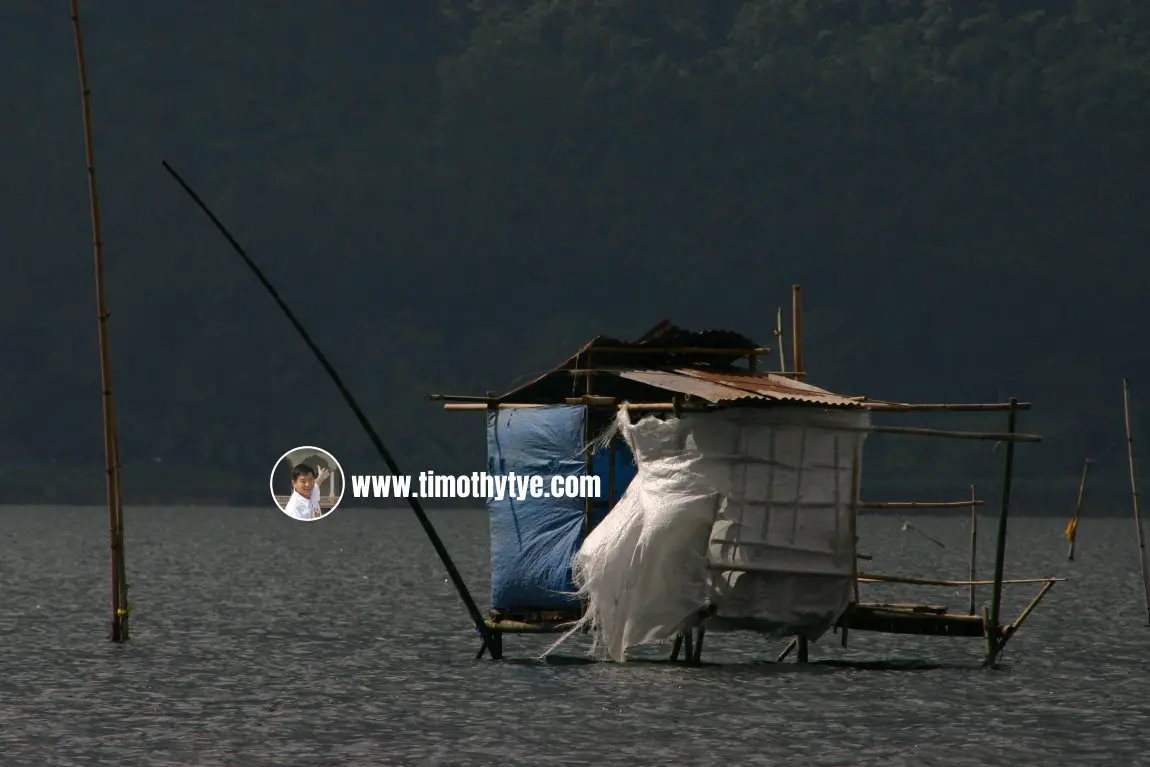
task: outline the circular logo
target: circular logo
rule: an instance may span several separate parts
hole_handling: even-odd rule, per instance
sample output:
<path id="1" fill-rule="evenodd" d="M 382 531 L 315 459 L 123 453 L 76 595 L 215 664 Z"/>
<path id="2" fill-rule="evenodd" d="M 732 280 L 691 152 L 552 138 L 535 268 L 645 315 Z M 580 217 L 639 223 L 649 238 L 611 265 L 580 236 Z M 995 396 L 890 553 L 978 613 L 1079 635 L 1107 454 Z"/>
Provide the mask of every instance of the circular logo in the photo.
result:
<path id="1" fill-rule="evenodd" d="M 276 506 L 290 518 L 300 521 L 310 522 L 325 518 L 335 510 L 342 500 L 345 489 L 345 476 L 339 463 L 330 452 L 316 446 L 299 446 L 285 452 L 275 463 L 270 480 L 271 493 Z"/>

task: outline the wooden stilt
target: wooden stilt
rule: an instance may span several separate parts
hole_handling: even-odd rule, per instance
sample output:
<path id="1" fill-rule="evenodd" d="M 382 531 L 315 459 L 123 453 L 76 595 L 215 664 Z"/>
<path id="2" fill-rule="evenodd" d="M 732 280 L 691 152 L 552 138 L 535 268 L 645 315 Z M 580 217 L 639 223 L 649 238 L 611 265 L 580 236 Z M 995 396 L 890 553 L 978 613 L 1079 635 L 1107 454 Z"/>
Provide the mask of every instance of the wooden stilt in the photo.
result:
<path id="1" fill-rule="evenodd" d="M 803 346 L 802 301 L 801 285 L 792 285 L 792 314 L 793 336 L 792 346 L 793 370 L 797 373 L 805 373 L 806 369 L 804 365 Z"/>
<path id="2" fill-rule="evenodd" d="M 1143 581 L 1145 602 L 1148 623 L 1150 623 L 1150 573 L 1147 569 L 1145 533 L 1140 513 L 1138 487 L 1136 478 L 1130 410 L 1130 390 L 1129 381 L 1123 378 L 1124 396 L 1124 411 L 1128 450 L 1128 455 L 1133 502 L 1133 508 L 1137 531 L 1141 572 Z"/>
<path id="3" fill-rule="evenodd" d="M 787 373 L 786 359 L 784 350 L 785 344 L 783 332 L 782 311 L 781 306 L 777 310 L 775 336 L 777 341 L 779 357 L 780 373 Z"/>
<path id="4" fill-rule="evenodd" d="M 1073 517 L 1067 528 L 1067 536 L 1069 540 L 1068 560 L 1073 561 L 1076 549 L 1076 536 L 1082 505 L 1087 475 L 1089 467 L 1091 462 L 1089 458 L 1085 458 L 1084 464 Z"/>
<path id="5" fill-rule="evenodd" d="M 975 615 L 976 607 L 976 578 L 977 556 L 978 524 L 978 511 L 976 503 L 976 486 L 971 484 L 971 495 L 972 503 L 970 508 L 971 518 L 971 532 L 969 578 L 971 582 L 969 589 L 969 615 Z"/>
<path id="6" fill-rule="evenodd" d="M 692 631 L 693 630 L 689 629 L 682 634 L 684 647 L 684 656 L 687 662 L 690 662 L 694 656 L 694 645 Z"/>
<path id="7" fill-rule="evenodd" d="M 809 662 L 809 641 L 804 637 L 800 635 L 797 639 L 797 645 L 798 653 L 797 662 L 804 664 Z"/>
<path id="8" fill-rule="evenodd" d="M 110 639 L 115 642 L 128 642 L 129 634 L 126 565 L 124 559 L 122 501 L 120 482 L 116 421 L 111 379 L 110 351 L 107 324 L 109 316 L 105 295 L 103 259 L 103 244 L 90 104 L 90 88 L 88 84 L 78 4 L 78 0 L 71 0 L 71 12 L 82 99 L 82 110 L 95 266 L 95 279 L 104 425 L 106 488 L 111 558 L 112 612 Z"/>
<path id="9" fill-rule="evenodd" d="M 982 611 L 982 624 L 983 634 L 986 646 L 986 654 L 984 664 L 989 667 L 994 664 L 997 654 L 997 631 L 992 620 L 989 606 L 983 604 Z"/>
<path id="10" fill-rule="evenodd" d="M 701 660 L 701 657 L 704 637 L 706 633 L 706 628 L 705 624 L 700 624 L 695 631 L 696 632 L 694 648 L 694 654 L 690 661 L 694 664 L 698 664 Z"/>
<path id="11" fill-rule="evenodd" d="M 798 645 L 798 639 L 797 638 L 792 638 L 777 657 L 775 662 L 782 663 Z"/>
<path id="12" fill-rule="evenodd" d="M 669 657 L 669 662 L 676 662 L 678 659 L 680 654 L 683 641 L 683 637 L 682 634 L 677 634 L 674 639 Z"/>

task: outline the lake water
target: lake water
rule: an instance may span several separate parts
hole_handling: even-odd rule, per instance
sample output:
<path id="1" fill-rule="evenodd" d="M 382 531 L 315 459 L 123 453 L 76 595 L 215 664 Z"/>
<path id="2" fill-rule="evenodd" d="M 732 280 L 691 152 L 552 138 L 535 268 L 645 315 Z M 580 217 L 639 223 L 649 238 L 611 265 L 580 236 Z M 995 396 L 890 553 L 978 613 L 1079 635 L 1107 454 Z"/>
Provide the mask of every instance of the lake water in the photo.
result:
<path id="1" fill-rule="evenodd" d="M 1012 518 L 1007 577 L 1065 576 L 1011 641 L 1001 670 L 982 669 L 982 640 L 907 637 L 851 632 L 848 650 L 830 633 L 811 648 L 811 664 L 771 663 L 787 641 L 746 634 L 707 634 L 703 667 L 582 662 L 588 643 L 582 636 L 561 648 L 561 658 L 543 664 L 535 659 L 553 637 L 505 637 L 505 661 L 474 660 L 479 641 L 459 600 L 410 510 L 340 509 L 320 523 L 295 523 L 275 509 L 127 508 L 128 569 L 134 607 L 131 644 L 119 647 L 105 640 L 110 610 L 106 519 L 103 509 L 0 507 L 0 634 L 0 765 L 648 765 L 1032 765 L 1149 765 L 1148 628 L 1131 519 L 1082 519 L 1076 562 L 1066 561 L 1065 519 Z M 873 572 L 965 579 L 970 539 L 966 513 L 911 517 L 939 546 L 887 516 L 860 519 L 861 551 L 875 556 L 865 567 Z M 482 610 L 489 602 L 487 526 L 483 511 L 445 511 L 431 515 Z M 863 586 L 863 597 L 966 607 L 966 588 Z M 1039 589 L 1035 584 L 1007 587 L 1003 619 L 1011 620 Z M 982 516 L 980 578 L 992 574 L 994 514 Z M 664 646 L 638 655 L 665 658 Z"/>

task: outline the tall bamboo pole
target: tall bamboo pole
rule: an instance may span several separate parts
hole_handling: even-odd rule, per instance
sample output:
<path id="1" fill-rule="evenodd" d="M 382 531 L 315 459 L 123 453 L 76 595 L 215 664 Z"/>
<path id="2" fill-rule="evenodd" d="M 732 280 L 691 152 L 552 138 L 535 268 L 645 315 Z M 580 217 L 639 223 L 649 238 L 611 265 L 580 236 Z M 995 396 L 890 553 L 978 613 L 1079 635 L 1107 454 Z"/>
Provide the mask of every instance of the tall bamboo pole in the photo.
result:
<path id="1" fill-rule="evenodd" d="M 86 70 L 78 4 L 78 0 L 71 0 L 71 9 L 82 99 L 82 110 L 94 254 L 95 276 L 105 450 L 106 493 L 108 510 L 111 559 L 112 602 L 112 618 L 110 639 L 116 643 L 129 640 L 127 589 L 123 541 L 123 525 L 115 412 L 111 380 L 110 356 L 107 323 L 109 315 L 105 296 L 103 246 L 90 105 L 90 90 Z"/>
<path id="2" fill-rule="evenodd" d="M 1148 624 L 1150 622 L 1150 574 L 1147 569 L 1145 535 L 1139 507 L 1139 497 L 1135 469 L 1132 429 L 1130 414 L 1130 387 L 1128 379 L 1123 378 L 1124 400 L 1124 412 L 1128 449 L 1128 455 L 1133 502 L 1133 508 L 1137 531 L 1141 572 L 1143 581 Z"/>
<path id="3" fill-rule="evenodd" d="M 971 531 L 969 577 L 971 583 L 969 587 L 969 615 L 975 615 L 976 607 L 976 586 L 973 582 L 976 580 L 977 560 L 978 520 L 976 485 L 971 484 Z"/>

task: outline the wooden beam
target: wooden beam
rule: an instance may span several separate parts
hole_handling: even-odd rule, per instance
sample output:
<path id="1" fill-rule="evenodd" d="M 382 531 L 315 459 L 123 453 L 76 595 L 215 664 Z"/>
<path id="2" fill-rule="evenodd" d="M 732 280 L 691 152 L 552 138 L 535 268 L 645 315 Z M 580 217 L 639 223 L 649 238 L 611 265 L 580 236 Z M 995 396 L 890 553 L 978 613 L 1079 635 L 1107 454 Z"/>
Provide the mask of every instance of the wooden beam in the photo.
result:
<path id="1" fill-rule="evenodd" d="M 903 509 L 926 508 L 961 508 L 965 509 L 974 505 L 982 505 L 984 501 L 971 499 L 962 501 L 944 502 L 917 501 L 895 502 L 859 502 L 859 508 L 878 509 Z"/>
<path id="2" fill-rule="evenodd" d="M 1014 432 L 1000 433 L 966 432 L 913 427 L 873 426 L 865 430 L 879 433 L 900 434 L 924 436 L 934 436 L 961 439 L 967 439 L 1005 442 L 1009 443 L 1024 442 L 1041 442 L 1043 438 L 1039 435 Z M 840 430 L 845 427 L 832 427 Z"/>
<path id="3" fill-rule="evenodd" d="M 491 408 L 508 409 L 543 407 L 543 404 L 529 403 L 501 403 L 497 404 L 493 403 L 490 405 L 482 403 L 448 402 L 443 405 L 445 411 L 485 411 Z"/>
<path id="4" fill-rule="evenodd" d="M 895 412 L 967 412 L 1008 411 L 1010 407 L 1009 403 L 958 403 L 954 404 L 946 403 L 927 403 L 923 404 L 901 403 L 878 400 L 868 398 L 862 403 L 874 411 Z M 1031 403 L 1019 402 L 1017 410 L 1027 410 L 1031 408 Z"/>
<path id="5" fill-rule="evenodd" d="M 863 582 L 884 582 L 914 585 L 924 585 L 954 587 L 977 585 L 994 585 L 996 580 L 938 580 L 868 573 L 864 572 L 859 574 L 858 579 Z M 1002 580 L 1001 584 L 1030 584 L 1066 581 L 1066 578 L 1035 578 Z"/>
<path id="6" fill-rule="evenodd" d="M 649 354 L 692 354 L 740 357 L 744 356 L 769 354 L 771 350 L 766 347 L 738 348 L 686 347 L 625 347 L 595 346 L 586 350 L 584 354 L 589 355 L 597 352 Z"/>

